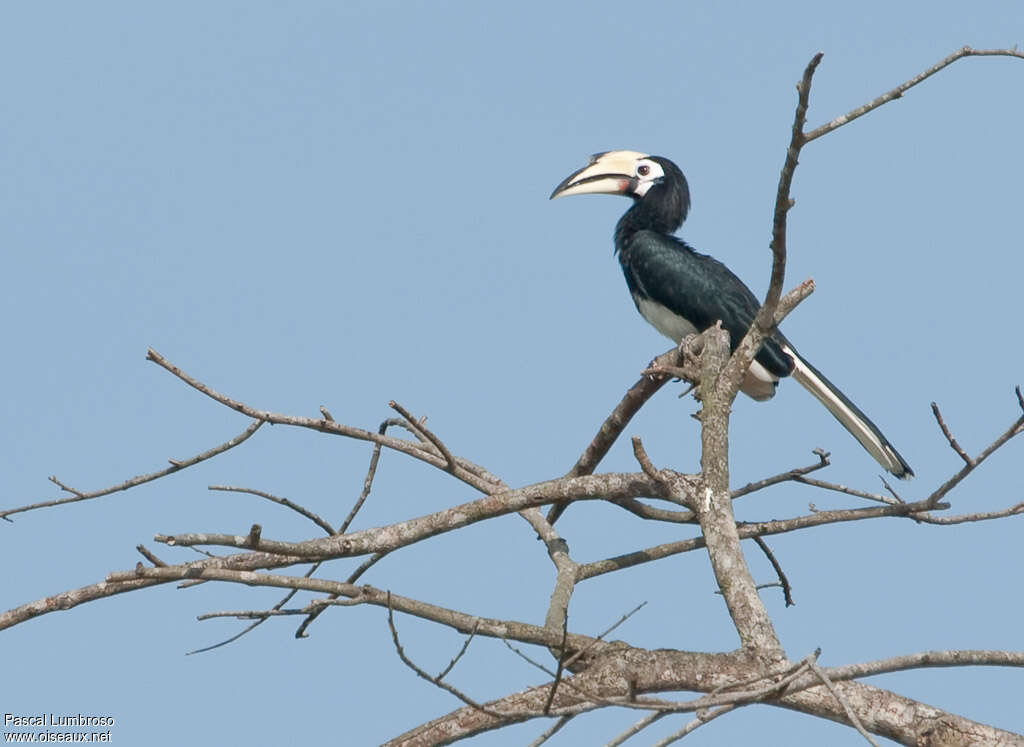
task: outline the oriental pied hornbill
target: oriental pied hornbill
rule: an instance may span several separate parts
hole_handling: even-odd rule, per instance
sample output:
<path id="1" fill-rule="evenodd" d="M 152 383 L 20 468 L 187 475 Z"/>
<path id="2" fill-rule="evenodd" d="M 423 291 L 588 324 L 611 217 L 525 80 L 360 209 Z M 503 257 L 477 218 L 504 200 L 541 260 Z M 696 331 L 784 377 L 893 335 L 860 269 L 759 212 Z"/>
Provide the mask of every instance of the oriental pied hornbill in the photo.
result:
<path id="1" fill-rule="evenodd" d="M 680 169 L 668 159 L 631 151 L 613 151 L 594 155 L 588 165 L 572 174 L 554 189 L 551 198 L 590 193 L 618 194 L 632 198 L 633 204 L 616 225 L 614 245 L 633 299 L 641 315 L 663 334 L 678 343 L 688 335 L 705 330 L 719 320 L 730 335 L 731 347 L 735 350 L 752 323 L 760 305 L 746 285 L 723 264 L 709 256 L 698 253 L 673 234 L 683 223 L 690 207 L 689 185 Z M 765 341 L 748 371 L 740 390 L 758 401 L 772 398 L 780 377 L 791 376 L 813 394 L 885 469 L 901 479 L 913 476 L 912 469 L 870 419 L 857 406 L 799 354 L 780 331 Z"/>

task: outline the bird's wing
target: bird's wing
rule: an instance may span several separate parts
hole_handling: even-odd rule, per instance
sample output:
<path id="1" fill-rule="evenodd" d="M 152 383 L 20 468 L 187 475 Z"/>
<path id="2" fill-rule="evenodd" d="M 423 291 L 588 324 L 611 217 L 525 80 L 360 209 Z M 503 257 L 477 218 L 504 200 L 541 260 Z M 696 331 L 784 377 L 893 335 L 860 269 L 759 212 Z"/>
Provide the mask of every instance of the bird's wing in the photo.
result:
<path id="1" fill-rule="evenodd" d="M 651 301 L 690 323 L 698 331 L 703 331 L 719 320 L 730 335 L 731 348 L 735 349 L 753 322 L 760 304 L 744 283 L 722 263 L 711 257 L 697 253 L 680 240 L 651 231 L 644 230 L 636 233 L 621 253 L 623 269 L 632 294 L 642 314 L 664 333 L 671 335 L 651 318 L 642 305 L 642 301 Z M 781 377 L 792 373 L 793 362 L 776 340 L 768 338 L 756 358 L 771 374 Z"/>

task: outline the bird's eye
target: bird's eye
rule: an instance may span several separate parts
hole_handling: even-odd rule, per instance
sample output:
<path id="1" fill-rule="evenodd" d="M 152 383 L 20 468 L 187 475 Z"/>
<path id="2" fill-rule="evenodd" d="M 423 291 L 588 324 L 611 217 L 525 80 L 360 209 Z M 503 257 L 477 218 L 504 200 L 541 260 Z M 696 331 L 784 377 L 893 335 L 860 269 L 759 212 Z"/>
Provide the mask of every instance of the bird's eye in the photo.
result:
<path id="1" fill-rule="evenodd" d="M 639 176 L 647 176 L 650 172 L 650 166 L 646 164 L 642 164 L 637 167 L 637 172 Z"/>

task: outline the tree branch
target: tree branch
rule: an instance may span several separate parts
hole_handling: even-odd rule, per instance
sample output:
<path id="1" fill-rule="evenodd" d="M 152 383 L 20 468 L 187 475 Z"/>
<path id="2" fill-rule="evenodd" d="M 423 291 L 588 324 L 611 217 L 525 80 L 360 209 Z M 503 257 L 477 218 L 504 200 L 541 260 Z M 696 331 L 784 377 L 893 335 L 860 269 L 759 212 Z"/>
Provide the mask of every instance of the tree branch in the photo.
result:
<path id="1" fill-rule="evenodd" d="M 808 280 L 788 295 L 784 308 L 780 302 L 785 277 L 787 212 L 793 206 L 789 194 L 800 150 L 804 144 L 803 131 L 813 75 L 823 56 L 820 52 L 808 63 L 798 88 L 798 99 L 789 147 L 780 177 L 775 206 L 771 247 L 773 258 L 770 284 L 763 304 L 744 338 L 730 357 L 728 335 L 720 327 L 707 330 L 701 360 L 701 382 L 697 390 L 701 402 L 702 466 L 703 495 L 699 498 L 696 507 L 714 573 L 744 648 L 770 661 L 785 657 L 770 617 L 760 597 L 743 555 L 733 513 L 729 488 L 728 439 L 730 410 L 741 382 L 764 339 L 785 315 L 813 290 L 813 282 Z"/>
<path id="2" fill-rule="evenodd" d="M 566 477 L 574 477 L 592 474 L 633 417 L 641 408 L 670 378 L 666 376 L 645 374 L 628 390 L 619 403 L 605 420 L 592 440 L 574 466 L 566 473 Z M 681 359 L 682 353 L 679 348 L 674 347 L 653 360 L 649 367 L 676 365 Z M 560 503 L 551 507 L 547 519 L 552 525 L 557 520 L 569 503 Z"/>
<path id="3" fill-rule="evenodd" d="M 448 469 L 448 462 L 444 457 L 424 448 L 423 445 L 350 426 L 325 418 L 313 418 L 280 414 L 255 408 L 220 393 L 186 373 L 151 348 L 147 354 L 147 359 L 154 362 L 190 386 L 221 404 L 260 421 L 303 428 L 379 444 L 413 457 L 452 474 L 460 480 L 485 493 L 491 492 L 495 485 L 481 476 L 461 460 L 456 460 L 457 464 L 454 469 Z"/>
<path id="4" fill-rule="evenodd" d="M 701 381 L 696 391 L 701 403 L 702 470 L 700 491 L 694 505 L 706 543 L 714 574 L 740 638 L 743 650 L 754 651 L 771 661 L 785 657 L 770 617 L 760 597 L 743 555 L 733 511 L 729 485 L 728 448 L 729 416 L 736 389 L 721 385 L 729 355 L 728 334 L 719 325 L 704 332 L 704 348 L 701 358 Z"/>
<path id="5" fill-rule="evenodd" d="M 664 492 L 662 486 L 641 474 L 606 473 L 601 475 L 565 478 L 539 483 L 519 489 L 500 492 L 435 513 L 387 526 L 296 543 L 263 539 L 254 548 L 248 536 L 210 533 L 193 533 L 177 535 L 157 534 L 155 540 L 171 545 L 186 546 L 210 545 L 256 550 L 311 560 L 322 560 L 355 556 L 378 552 L 386 552 L 484 520 L 561 500 L 588 500 L 600 497 L 607 500 L 640 497 L 658 497 Z"/>
<path id="6" fill-rule="evenodd" d="M 48 479 L 66 492 L 72 493 L 72 497 L 51 500 L 0 511 L 0 519 L 8 519 L 12 515 L 41 508 L 50 507 L 96 498 L 132 488 L 158 479 L 200 463 L 242 444 L 260 428 L 262 421 L 258 420 L 252 423 L 239 435 L 215 447 L 190 458 L 182 460 L 170 459 L 171 466 L 162 470 L 134 477 L 116 485 L 91 492 L 81 492 L 69 487 L 53 476 Z"/>
<path id="7" fill-rule="evenodd" d="M 949 55 L 925 71 L 865 104 L 850 111 L 817 128 L 806 134 L 804 142 L 810 142 L 892 101 L 902 97 L 903 93 L 960 59 L 973 56 L 1006 56 L 1024 59 L 1024 53 L 1014 49 L 996 49 L 978 50 L 965 46 Z"/>
<path id="8" fill-rule="evenodd" d="M 286 507 L 298 513 L 311 521 L 330 535 L 336 533 L 332 526 L 318 515 L 310 510 L 286 498 L 280 497 L 264 491 L 236 486 L 222 485 L 210 485 L 207 489 L 211 491 L 244 493 L 257 496 Z"/>

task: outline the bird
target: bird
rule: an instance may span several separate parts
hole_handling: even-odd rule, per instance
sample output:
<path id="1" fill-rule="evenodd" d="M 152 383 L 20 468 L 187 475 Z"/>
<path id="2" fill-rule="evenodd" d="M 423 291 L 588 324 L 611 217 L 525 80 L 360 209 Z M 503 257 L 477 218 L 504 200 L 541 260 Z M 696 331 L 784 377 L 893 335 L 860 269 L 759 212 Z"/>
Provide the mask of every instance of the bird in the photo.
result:
<path id="1" fill-rule="evenodd" d="M 623 195 L 634 202 L 616 224 L 613 245 L 638 313 L 665 336 L 680 344 L 688 335 L 700 333 L 719 322 L 729 333 L 731 347 L 734 351 L 748 331 L 761 305 L 743 281 L 717 259 L 697 252 L 677 235 L 690 210 L 690 187 L 681 169 L 669 159 L 626 149 L 595 154 L 587 165 L 568 176 L 553 190 L 550 199 L 589 193 Z M 914 476 L 911 467 L 868 416 L 802 356 L 780 331 L 775 332 L 765 340 L 746 374 L 740 390 L 758 402 L 773 398 L 780 379 L 790 376 L 816 397 L 885 470 L 902 480 Z"/>

